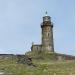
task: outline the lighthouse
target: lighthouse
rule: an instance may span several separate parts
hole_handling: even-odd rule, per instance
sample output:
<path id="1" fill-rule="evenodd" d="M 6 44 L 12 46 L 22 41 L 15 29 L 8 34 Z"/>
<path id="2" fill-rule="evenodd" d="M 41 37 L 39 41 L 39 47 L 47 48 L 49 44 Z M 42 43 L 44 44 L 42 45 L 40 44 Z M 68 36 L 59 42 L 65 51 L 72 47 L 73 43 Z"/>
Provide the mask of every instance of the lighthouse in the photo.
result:
<path id="1" fill-rule="evenodd" d="M 46 16 L 43 17 L 43 21 L 41 26 L 42 32 L 42 50 L 47 50 L 53 52 L 54 52 L 54 48 L 53 37 L 53 25 L 51 21 L 51 17 L 49 16 L 47 16 L 47 12 L 46 11 Z"/>
<path id="2" fill-rule="evenodd" d="M 47 11 L 46 14 L 43 18 L 43 22 L 41 24 L 41 36 L 42 34 L 41 40 L 41 44 L 40 45 L 36 44 L 32 45 L 31 50 L 33 51 L 37 50 L 35 51 L 40 51 L 40 50 L 44 51 L 48 50 L 46 51 L 54 52 L 54 48 L 53 35 L 53 25 L 51 21 L 51 17 L 47 15 Z"/>

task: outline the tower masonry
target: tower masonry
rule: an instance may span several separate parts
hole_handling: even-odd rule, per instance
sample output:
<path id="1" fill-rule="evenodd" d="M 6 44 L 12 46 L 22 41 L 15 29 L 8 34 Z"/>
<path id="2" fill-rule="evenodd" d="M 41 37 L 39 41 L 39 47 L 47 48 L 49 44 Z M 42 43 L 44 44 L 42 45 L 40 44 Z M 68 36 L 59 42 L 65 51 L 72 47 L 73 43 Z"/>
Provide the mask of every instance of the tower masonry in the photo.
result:
<path id="1" fill-rule="evenodd" d="M 43 22 L 41 26 L 42 30 L 42 49 L 45 50 L 52 51 L 53 53 L 54 49 L 53 36 L 53 26 L 51 21 L 51 17 L 49 16 L 44 16 L 43 18 Z"/>
<path id="2" fill-rule="evenodd" d="M 41 35 L 42 35 L 41 40 L 41 44 L 40 45 L 36 44 L 38 45 L 32 44 L 31 51 L 36 51 L 34 50 L 38 51 L 42 51 L 41 50 L 43 51 L 46 50 L 52 52 L 54 52 L 54 48 L 53 37 L 53 25 L 51 21 L 51 17 L 46 15 L 46 16 L 43 17 L 43 21 L 41 25 L 42 32 Z"/>

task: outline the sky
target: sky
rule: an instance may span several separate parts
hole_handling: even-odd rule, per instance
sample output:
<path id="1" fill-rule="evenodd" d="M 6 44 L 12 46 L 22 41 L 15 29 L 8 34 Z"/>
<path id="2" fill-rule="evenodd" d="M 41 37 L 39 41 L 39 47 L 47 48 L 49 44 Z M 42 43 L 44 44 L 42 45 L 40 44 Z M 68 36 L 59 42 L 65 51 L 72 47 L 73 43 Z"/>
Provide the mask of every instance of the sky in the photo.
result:
<path id="1" fill-rule="evenodd" d="M 0 0 L 0 54 L 4 53 L 7 54 L 26 54 L 24 53 L 31 50 L 32 41 L 33 42 L 36 44 L 40 44 L 41 42 L 41 29 L 40 25 L 42 22 L 42 17 L 45 16 L 45 12 L 47 11 L 49 16 L 50 16 L 54 26 L 53 30 L 54 40 L 54 46 L 55 52 L 65 54 L 71 55 L 75 55 L 75 0 Z"/>

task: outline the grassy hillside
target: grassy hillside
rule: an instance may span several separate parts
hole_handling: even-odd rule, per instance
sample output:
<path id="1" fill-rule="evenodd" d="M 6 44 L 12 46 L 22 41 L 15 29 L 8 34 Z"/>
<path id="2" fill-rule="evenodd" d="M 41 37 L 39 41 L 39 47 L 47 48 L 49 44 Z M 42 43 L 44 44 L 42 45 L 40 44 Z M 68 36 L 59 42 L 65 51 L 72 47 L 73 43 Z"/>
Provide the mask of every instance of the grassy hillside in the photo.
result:
<path id="1" fill-rule="evenodd" d="M 75 75 L 75 61 L 59 61 L 53 60 L 52 62 L 52 59 L 55 59 L 53 57 L 57 56 L 55 54 L 51 54 L 50 56 L 46 53 L 44 54 L 40 54 L 38 58 L 37 59 L 37 54 L 33 53 L 28 53 L 28 55 L 33 57 L 32 61 L 35 66 L 30 66 L 26 64 L 16 63 L 15 57 L 12 61 L 12 59 L 1 59 L 0 62 L 0 71 L 2 71 L 2 70 L 7 72 L 11 74 L 9 75 Z M 41 58 L 42 59 L 39 58 L 40 56 Z M 47 58 L 50 57 L 51 57 L 51 58 Z M 46 55 L 48 56 L 45 56 Z"/>

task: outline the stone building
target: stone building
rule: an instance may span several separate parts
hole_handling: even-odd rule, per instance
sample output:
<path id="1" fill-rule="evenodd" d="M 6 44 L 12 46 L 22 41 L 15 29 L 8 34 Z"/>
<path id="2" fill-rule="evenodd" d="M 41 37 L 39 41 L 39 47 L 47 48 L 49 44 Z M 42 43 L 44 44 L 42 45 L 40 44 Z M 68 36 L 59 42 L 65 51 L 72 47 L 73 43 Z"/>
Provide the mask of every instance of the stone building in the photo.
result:
<path id="1" fill-rule="evenodd" d="M 42 28 L 41 36 L 42 34 L 41 41 L 42 41 L 40 45 L 39 44 L 35 45 L 37 44 L 32 44 L 31 51 L 42 51 L 40 50 L 44 51 L 42 50 L 47 50 L 51 52 L 54 52 L 54 48 L 53 37 L 53 25 L 51 21 L 51 17 L 49 16 L 47 16 L 47 12 L 46 11 L 46 16 L 43 17 L 43 22 L 41 24 L 41 30 Z"/>

